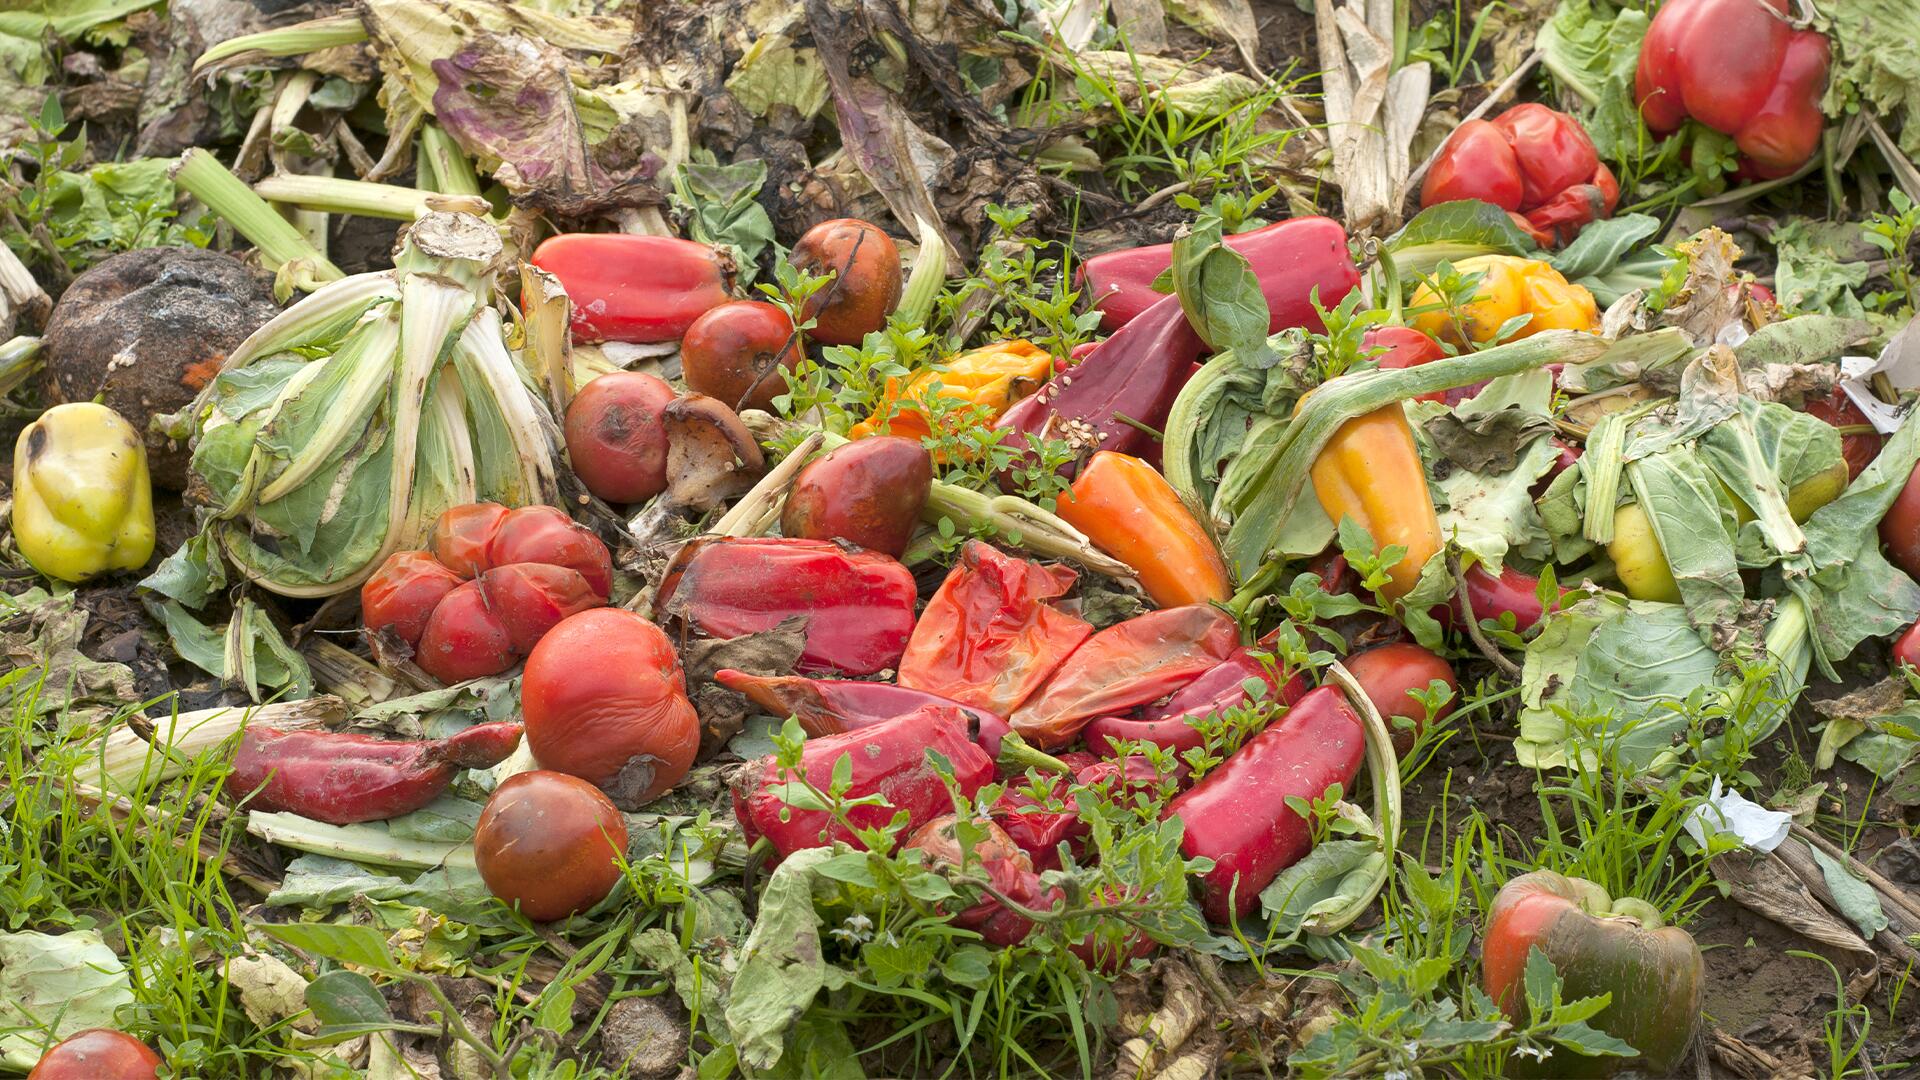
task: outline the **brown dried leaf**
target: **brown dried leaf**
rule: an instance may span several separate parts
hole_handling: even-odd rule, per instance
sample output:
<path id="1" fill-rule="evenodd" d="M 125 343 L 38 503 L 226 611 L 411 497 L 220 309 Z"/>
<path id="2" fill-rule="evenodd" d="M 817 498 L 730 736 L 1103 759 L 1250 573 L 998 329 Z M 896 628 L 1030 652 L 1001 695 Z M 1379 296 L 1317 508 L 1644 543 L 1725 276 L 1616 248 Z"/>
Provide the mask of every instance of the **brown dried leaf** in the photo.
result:
<path id="1" fill-rule="evenodd" d="M 1769 854 L 1744 850 L 1719 855 L 1711 861 L 1710 868 L 1716 879 L 1728 888 L 1730 898 L 1756 912 L 1812 940 L 1867 957 L 1870 964 L 1875 956 L 1871 947 L 1818 902 L 1794 873 L 1779 859 Z"/>

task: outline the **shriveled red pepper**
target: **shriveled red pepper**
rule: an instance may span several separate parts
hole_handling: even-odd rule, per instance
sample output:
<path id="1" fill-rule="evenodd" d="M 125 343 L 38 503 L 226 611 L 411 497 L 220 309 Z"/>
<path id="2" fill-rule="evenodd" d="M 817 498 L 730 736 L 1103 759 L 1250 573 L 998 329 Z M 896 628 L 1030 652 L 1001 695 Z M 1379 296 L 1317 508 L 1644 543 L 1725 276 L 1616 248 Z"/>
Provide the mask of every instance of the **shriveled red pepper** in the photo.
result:
<path id="1" fill-rule="evenodd" d="M 1193 722 L 1244 703 L 1247 699 L 1246 681 L 1252 678 L 1266 684 L 1268 699 L 1292 705 L 1309 690 L 1304 676 L 1297 672 L 1282 685 L 1278 679 L 1279 672 L 1263 657 L 1272 647 L 1271 636 L 1252 647 L 1240 646 L 1227 658 L 1175 692 L 1163 702 L 1138 709 L 1129 715 L 1099 717 L 1081 731 L 1090 749 L 1103 755 L 1117 753 L 1120 741 L 1145 741 L 1179 753 L 1202 746 L 1205 739 Z"/>
<path id="2" fill-rule="evenodd" d="M 1032 797 L 1023 783 L 1011 783 L 992 808 L 993 819 L 1029 858 L 1036 869 L 1047 870 L 1060 866 L 1059 845 L 1065 841 L 1078 856 L 1090 827 L 1067 792 L 1068 779 L 1051 775 L 1041 780 L 1052 799 L 1065 804 L 1063 809 L 1049 809 L 1047 804 Z M 1094 759 L 1083 753 L 1062 754 L 1062 760 L 1072 762 L 1074 769 L 1071 784 L 1080 787 L 1102 787 L 1116 798 L 1127 792 L 1156 792 L 1164 779 L 1148 758 L 1134 754 L 1122 759 Z"/>
<path id="3" fill-rule="evenodd" d="M 932 717 L 909 715 L 839 734 L 806 741 L 799 770 L 817 789 L 829 790 L 836 760 L 849 759 L 853 781 L 844 795 L 851 799 L 877 794 L 885 796 L 886 806 L 864 805 L 849 808 L 846 818 L 857 828 L 877 828 L 888 824 L 899 811 L 907 812 L 909 832 L 952 809 L 947 787 L 927 761 L 926 750 L 936 750 L 950 762 L 958 789 L 970 798 L 995 777 L 994 763 L 974 741 L 960 710 Z M 749 843 L 765 836 L 781 857 L 802 849 L 843 841 L 863 848 L 857 836 L 827 813 L 790 806 L 781 796 L 789 775 L 771 754 L 738 774 L 731 790 L 735 814 Z"/>
<path id="4" fill-rule="evenodd" d="M 1259 894 L 1281 871 L 1305 856 L 1312 846 L 1310 823 L 1286 803 L 1287 797 L 1316 800 L 1335 782 L 1350 790 L 1364 758 L 1365 735 L 1361 719 L 1336 687 L 1313 689 L 1279 719 L 1254 736 L 1224 762 L 1169 804 L 1167 815 L 1180 818 L 1184 826 L 1182 849 L 1187 856 L 1212 858 L 1215 866 L 1201 879 L 1202 911 L 1215 923 L 1226 924 L 1256 908 Z"/>
<path id="5" fill-rule="evenodd" d="M 1234 592 L 1227 568 L 1213 539 L 1188 510 L 1178 493 L 1159 471 L 1137 457 L 1103 450 L 1089 458 L 1067 493 L 1058 500 L 1056 514 L 1087 536 L 1095 546 L 1129 566 L 1153 603 L 1163 607 L 1227 600 Z"/>
<path id="6" fill-rule="evenodd" d="M 1795 172 L 1818 151 L 1824 120 L 1820 104 L 1827 80 L 1830 52 L 1827 37 L 1813 30 L 1793 28 L 1789 0 L 1666 0 L 1652 20 L 1642 44 L 1635 79 L 1636 98 L 1648 128 L 1656 134 L 1671 134 L 1690 118 L 1734 138 L 1745 171 L 1758 178 L 1778 178 Z"/>
<path id="7" fill-rule="evenodd" d="M 806 620 L 804 649 L 798 662 L 799 671 L 867 675 L 898 665 L 913 628 L 917 592 L 911 572 L 896 560 L 883 554 L 810 539 L 725 537 L 693 541 L 682 548 L 663 578 L 654 606 L 655 621 L 681 617 L 704 634 L 725 639 L 768 630 L 795 616 Z"/>
<path id="8" fill-rule="evenodd" d="M 228 792 L 253 810 L 287 812 L 338 825 L 388 819 L 423 808 L 446 791 L 460 769 L 491 768 L 511 754 L 521 741 L 522 725 L 516 721 L 479 724 L 440 741 L 387 740 L 357 733 L 314 730 L 283 731 L 267 727 L 247 727 L 225 784 Z"/>
<path id="9" fill-rule="evenodd" d="M 1319 305 L 1332 310 L 1359 282 L 1359 273 L 1348 251 L 1345 228 L 1327 217 L 1294 218 L 1222 238 L 1226 246 L 1244 256 L 1259 281 L 1269 309 L 1272 332 L 1291 327 L 1324 328 L 1312 304 L 1317 290 Z M 1171 243 L 1108 252 L 1082 261 L 1078 282 L 1102 314 L 1103 327 L 1115 332 L 1166 298 L 1152 284 L 1172 266 Z"/>
<path id="10" fill-rule="evenodd" d="M 707 245 L 672 237 L 615 233 L 583 234 L 557 234 L 540 244 L 529 261 L 558 278 L 572 303 L 572 331 L 575 341 L 653 343 L 679 340 L 699 315 L 727 301 L 734 270 L 728 255 Z"/>
<path id="11" fill-rule="evenodd" d="M 1107 339 L 1074 366 L 1004 412 L 994 427 L 1019 435 L 1029 435 L 1066 442 L 1083 456 L 1103 449 L 1145 458 L 1158 442 L 1146 429 L 1162 429 L 1174 402 L 1206 348 L 1201 338 L 1190 328 L 1177 296 L 1167 295 Z"/>
<path id="12" fill-rule="evenodd" d="M 1152 612 L 1111 626 L 1088 639 L 1031 698 L 1008 718 L 1015 731 L 1043 750 L 1070 744 L 1091 719 L 1165 697 L 1231 656 L 1239 643 L 1237 623 L 1218 608 L 1208 605 L 1191 605 Z"/>
<path id="13" fill-rule="evenodd" d="M 964 863 L 970 873 L 983 873 L 994 890 L 1023 906 L 1039 910 L 1053 905 L 1048 890 L 1041 883 L 1028 856 L 993 820 L 975 822 L 985 835 L 964 854 Z M 977 932 L 987 943 L 1004 947 L 1023 942 L 1033 929 L 1032 921 L 1008 908 L 992 895 L 986 895 L 978 902 L 952 916 L 953 925 Z M 924 853 L 930 865 L 960 868 L 963 864 L 963 850 L 958 834 L 959 815 L 948 814 L 927 823 L 913 834 L 905 847 Z"/>
<path id="14" fill-rule="evenodd" d="M 838 734 L 912 714 L 951 710 L 961 712 L 976 733 L 976 742 L 998 762 L 1003 754 L 1003 739 L 1013 731 L 1003 717 L 935 695 L 891 684 L 857 680 L 816 679 L 798 676 L 756 676 L 730 669 L 723 669 L 715 673 L 715 680 L 725 687 L 740 692 L 771 715 L 794 717 L 810 737 Z M 1019 760 L 1032 762 L 1030 748 L 1027 754 L 1015 755 Z"/>
<path id="15" fill-rule="evenodd" d="M 1538 625 L 1548 609 L 1543 607 L 1539 595 L 1539 579 L 1524 573 L 1510 565 L 1504 566 L 1497 577 L 1481 566 L 1475 565 L 1464 572 L 1466 597 L 1476 620 L 1497 619 L 1505 612 L 1514 615 L 1516 632 L 1524 634 Z M 1457 596 L 1453 606 L 1439 609 L 1450 625 L 1453 617 L 1465 613 L 1460 600 Z M 1559 610 L 1556 602 L 1551 610 Z"/>
<path id="16" fill-rule="evenodd" d="M 1572 117 L 1535 102 L 1513 106 L 1492 120 L 1470 120 L 1454 130 L 1426 175 L 1421 192 L 1422 208 L 1458 200 L 1479 200 L 1502 208 L 1543 246 L 1568 244 L 1587 223 L 1612 215 L 1619 196 L 1618 181 L 1600 159 L 1584 127 Z"/>
<path id="17" fill-rule="evenodd" d="M 1077 575 L 1067 566 L 1042 564 L 1010 556 L 980 541 L 969 541 L 949 574 L 922 613 L 899 665 L 898 684 L 1004 716 L 1016 709 L 1093 633 L 1092 625 L 1050 604 L 1071 589 Z"/>

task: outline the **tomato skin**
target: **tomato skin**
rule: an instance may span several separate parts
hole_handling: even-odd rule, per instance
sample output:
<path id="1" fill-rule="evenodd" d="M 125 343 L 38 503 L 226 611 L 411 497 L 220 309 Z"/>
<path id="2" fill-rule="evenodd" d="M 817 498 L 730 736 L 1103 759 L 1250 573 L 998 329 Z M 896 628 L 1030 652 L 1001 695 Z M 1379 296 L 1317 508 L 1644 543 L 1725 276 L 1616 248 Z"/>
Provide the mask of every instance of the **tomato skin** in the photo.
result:
<path id="1" fill-rule="evenodd" d="M 499 503 L 483 502 L 452 507 L 442 514 L 435 524 L 430 543 L 431 552 L 438 561 L 462 579 L 473 578 L 493 564 L 489 548 L 509 510 Z"/>
<path id="2" fill-rule="evenodd" d="M 498 674 L 510 669 L 518 658 L 513 646 L 511 630 L 489 602 L 479 580 L 465 582 L 451 592 L 436 606 L 427 621 L 415 651 L 414 660 L 425 671 L 447 685 Z"/>
<path id="3" fill-rule="evenodd" d="M 541 563 L 573 569 L 581 574 L 603 603 L 610 597 L 612 578 L 611 557 L 604 543 L 588 528 L 574 521 L 563 511 L 551 506 L 536 505 L 514 509 L 503 517 L 489 547 L 486 568 L 517 563 Z"/>
<path id="4" fill-rule="evenodd" d="M 661 411 L 677 397 L 669 385 L 657 377 L 639 372 L 614 371 L 594 379 L 581 389 L 567 409 L 564 430 L 569 463 L 591 494 L 612 503 L 639 503 L 665 491 L 667 442 Z"/>
<path id="5" fill-rule="evenodd" d="M 559 234 L 540 244 L 529 261 L 558 278 L 572 302 L 572 334 L 577 342 L 657 343 L 678 340 L 699 315 L 727 300 L 732 267 L 725 257 L 709 246 L 678 238 L 615 233 L 595 234 Z"/>
<path id="6" fill-rule="evenodd" d="M 1363 689 L 1392 732 L 1395 751 L 1403 755 L 1410 751 L 1417 734 L 1427 726 L 1450 715 L 1457 701 L 1459 686 L 1451 665 L 1430 650 L 1411 642 L 1399 642 L 1376 647 L 1347 658 L 1345 665 Z M 1455 696 L 1430 719 L 1420 704 L 1409 695 L 1409 691 L 1424 691 L 1435 678 L 1441 680 L 1454 690 Z M 1404 727 L 1393 722 L 1396 717 L 1412 720 L 1414 727 Z"/>
<path id="7" fill-rule="evenodd" d="M 28 1075 L 28 1080 L 154 1080 L 163 1061 L 150 1047 L 129 1035 L 112 1029 L 95 1028 L 76 1032 L 46 1052 Z"/>
<path id="8" fill-rule="evenodd" d="M 789 316 L 775 305 L 762 301 L 730 301 L 706 311 L 688 329 L 681 346 L 682 370 L 688 386 L 695 392 L 716 398 L 735 410 L 753 409 L 772 410 L 774 397 L 785 393 L 788 386 L 779 369 L 794 370 L 801 356 Z"/>
<path id="9" fill-rule="evenodd" d="M 601 788 L 621 810 L 636 810 L 676 785 L 690 769 L 700 744 L 700 722 L 686 695 L 683 671 L 666 633 L 637 613 L 618 608 L 597 608 L 567 617 L 544 636 L 527 659 L 521 685 L 527 743 L 541 767 L 575 775 Z"/>
<path id="10" fill-rule="evenodd" d="M 604 602 L 579 572 L 566 567 L 543 563 L 516 563 L 487 570 L 478 580 L 489 605 L 506 628 L 513 651 L 521 656 L 530 653 L 544 635 L 568 616 L 598 606 Z"/>
<path id="11" fill-rule="evenodd" d="M 474 848 L 479 872 L 491 893 L 535 922 L 549 922 L 586 909 L 606 898 L 624 876 L 615 859 L 624 854 L 629 839 L 625 821 L 606 795 L 586 781 L 562 773 L 538 770 L 514 775 L 501 783 L 486 804 L 474 834 Z"/>
<path id="12" fill-rule="evenodd" d="M 461 578 L 426 551 L 400 551 L 392 554 L 361 588 L 362 619 L 369 633 L 390 630 L 409 645 L 417 645 L 432 613 L 445 596 L 461 584 Z"/>
<path id="13" fill-rule="evenodd" d="M 872 436 L 843 445 L 806 464 L 796 476 L 781 515 L 782 535 L 822 540 L 839 539 L 898 558 L 905 552 L 930 492 L 933 475 L 932 458 L 917 440 L 894 436 Z"/>
<path id="14" fill-rule="evenodd" d="M 1916 464 L 1900 494 L 1896 498 L 1879 525 L 1879 533 L 1890 561 L 1910 576 L 1920 578 L 1920 464 Z"/>
<path id="15" fill-rule="evenodd" d="M 809 298 L 802 314 L 816 323 L 807 335 L 823 344 L 857 346 L 868 333 L 882 329 L 900 299 L 904 286 L 899 252 L 893 240 L 877 227 L 859 219 L 844 218 L 825 221 L 809 230 L 792 249 L 790 260 L 794 267 L 814 274 L 837 273 L 834 281 Z"/>

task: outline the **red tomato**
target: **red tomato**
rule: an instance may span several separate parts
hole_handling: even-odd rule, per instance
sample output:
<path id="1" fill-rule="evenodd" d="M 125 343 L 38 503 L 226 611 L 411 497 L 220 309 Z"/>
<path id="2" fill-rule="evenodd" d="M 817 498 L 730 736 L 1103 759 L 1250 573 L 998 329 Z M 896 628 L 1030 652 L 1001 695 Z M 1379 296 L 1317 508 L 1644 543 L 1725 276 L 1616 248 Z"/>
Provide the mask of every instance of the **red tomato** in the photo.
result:
<path id="1" fill-rule="evenodd" d="M 109 1029 L 97 1028 L 81 1031 L 60 1042 L 44 1055 L 29 1074 L 28 1080 L 154 1080 L 162 1060 L 151 1048 L 129 1035 Z"/>
<path id="2" fill-rule="evenodd" d="M 474 577 L 493 564 L 488 553 L 490 545 L 509 509 L 499 503 L 483 502 L 452 507 L 443 513 L 435 524 L 430 544 L 434 557 L 443 565 L 463 579 Z"/>
<path id="3" fill-rule="evenodd" d="M 521 684 L 527 743 L 541 766 L 581 777 L 603 789 L 622 810 L 636 810 L 677 784 L 689 771 L 700 744 L 700 722 L 685 692 L 684 676 L 669 639 L 659 628 L 636 613 L 618 608 L 597 608 L 568 617 L 546 634 L 527 659 Z"/>
<path id="4" fill-rule="evenodd" d="M 1347 658 L 1345 665 L 1364 690 L 1376 709 L 1387 722 L 1397 753 L 1404 754 L 1410 750 L 1419 731 L 1450 714 L 1457 703 L 1459 685 L 1451 666 L 1440 656 L 1417 644 L 1402 642 L 1379 646 Z M 1431 718 L 1409 692 L 1425 690 L 1435 678 L 1441 680 L 1454 690 L 1455 696 Z M 1411 721 L 1413 727 L 1404 727 L 1394 722 L 1396 717 Z"/>
<path id="5" fill-rule="evenodd" d="M 566 617 L 601 605 L 604 601 L 579 572 L 565 567 L 542 563 L 517 563 L 487 570 L 478 581 L 490 609 L 497 614 L 507 630 L 514 651 L 521 656 L 529 653 L 543 636 Z"/>
<path id="6" fill-rule="evenodd" d="M 857 346 L 867 333 L 882 329 L 901 297 L 904 285 L 898 248 L 885 232 L 865 221 L 845 218 L 826 221 L 807 231 L 791 251 L 792 266 L 816 274 L 834 273 L 834 281 L 809 298 L 803 314 L 816 322 L 808 336 L 825 344 Z"/>
<path id="7" fill-rule="evenodd" d="M 615 859 L 624 854 L 629 837 L 624 818 L 601 791 L 586 781 L 561 773 L 541 770 L 516 774 L 500 784 L 487 803 L 474 833 L 476 865 L 489 890 L 504 903 L 515 906 L 529 919 L 544 923 L 593 907 L 610 894 L 623 875 Z"/>
<path id="8" fill-rule="evenodd" d="M 604 543 L 588 528 L 574 521 L 563 511 L 551 506 L 537 505 L 514 509 L 502 518 L 489 547 L 487 567 L 523 563 L 541 563 L 573 569 L 581 574 L 603 603 L 609 598 L 612 579 L 611 557 Z"/>
<path id="9" fill-rule="evenodd" d="M 469 581 L 452 590 L 434 609 L 417 644 L 414 661 L 426 672 L 446 684 L 499 674 L 511 668 L 519 656 L 513 648 L 511 632 L 502 618 L 488 603 L 479 581 Z"/>
<path id="10" fill-rule="evenodd" d="M 688 386 L 696 392 L 716 398 L 731 408 L 771 410 L 774 398 L 786 392 L 787 383 L 780 369 L 794 370 L 801 356 L 794 337 L 792 320 L 779 307 L 763 301 L 733 301 L 718 306 L 701 315 L 688 330 L 681 344 L 682 369 Z"/>
<path id="11" fill-rule="evenodd" d="M 613 503 L 639 503 L 651 498 L 665 489 L 667 440 L 661 412 L 677 397 L 669 385 L 657 377 L 639 372 L 615 371 L 589 381 L 567 408 L 564 427 L 569 463 L 591 494 Z"/>
<path id="12" fill-rule="evenodd" d="M 1879 525 L 1879 533 L 1890 561 L 1912 577 L 1920 578 L 1920 464 L 1916 464 L 1905 484 Z"/>
<path id="13" fill-rule="evenodd" d="M 1920 622 L 1905 631 L 1896 639 L 1892 649 L 1892 666 L 1896 672 L 1905 667 L 1920 669 Z"/>
<path id="14" fill-rule="evenodd" d="M 409 645 L 417 644 L 433 611 L 445 596 L 462 583 L 460 577 L 425 551 L 399 551 L 388 557 L 376 573 L 363 584 L 361 591 L 362 619 L 368 631 L 390 630 Z"/>

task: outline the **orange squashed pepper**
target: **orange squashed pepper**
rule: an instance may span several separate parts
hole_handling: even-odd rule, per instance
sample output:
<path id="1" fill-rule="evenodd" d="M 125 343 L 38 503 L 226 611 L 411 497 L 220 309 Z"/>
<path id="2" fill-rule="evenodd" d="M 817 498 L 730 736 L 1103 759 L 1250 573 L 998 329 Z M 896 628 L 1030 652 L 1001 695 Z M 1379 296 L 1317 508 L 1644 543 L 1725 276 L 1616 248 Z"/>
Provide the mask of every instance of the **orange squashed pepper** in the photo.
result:
<path id="1" fill-rule="evenodd" d="M 899 407 L 890 418 L 882 420 L 886 408 L 851 428 L 848 437 L 856 439 L 879 433 L 923 439 L 930 434 L 927 402 L 933 396 L 984 406 L 990 414 L 982 419 L 992 421 L 1018 400 L 1031 394 L 1053 373 L 1053 356 L 1029 341 L 1016 339 L 972 350 L 948 361 L 942 370 L 926 370 L 911 376 L 903 383 L 889 379 L 887 401 Z"/>

